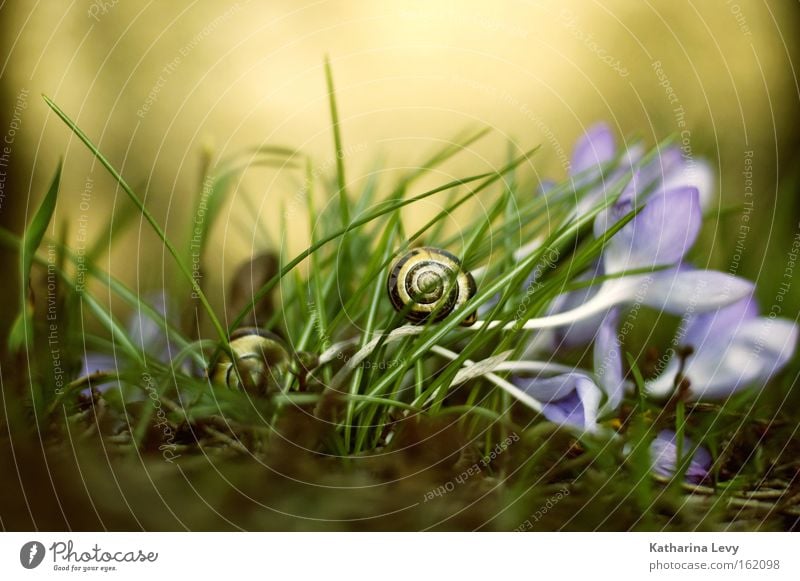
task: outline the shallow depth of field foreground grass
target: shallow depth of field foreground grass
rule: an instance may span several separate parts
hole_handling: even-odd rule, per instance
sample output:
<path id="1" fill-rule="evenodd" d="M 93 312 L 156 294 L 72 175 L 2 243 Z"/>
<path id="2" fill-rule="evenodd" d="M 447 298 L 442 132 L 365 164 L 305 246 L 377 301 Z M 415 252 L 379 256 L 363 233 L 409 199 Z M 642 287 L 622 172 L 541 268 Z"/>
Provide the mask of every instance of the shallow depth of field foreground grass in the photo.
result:
<path id="1" fill-rule="evenodd" d="M 334 176 L 319 176 L 311 159 L 286 147 L 263 147 L 209 164 L 191 214 L 204 217 L 182 240 L 168 240 L 133 185 L 141 176 L 121 176 L 57 104 L 47 102 L 128 195 L 100 241 L 78 252 L 60 241 L 71 224 L 51 223 L 64 167 L 59 167 L 22 240 L 2 230 L 0 242 L 19 251 L 18 267 L 31 287 L 21 294 L 18 319 L 9 337 L 10 357 L 3 363 L 0 426 L 0 523 L 4 529 L 93 530 L 792 530 L 800 524 L 800 453 L 795 322 L 800 302 L 793 271 L 799 245 L 790 211 L 773 224 L 750 224 L 773 232 L 779 253 L 757 281 L 744 280 L 711 263 L 697 239 L 700 224 L 737 224 L 749 211 L 705 198 L 699 170 L 669 140 L 607 152 L 607 130 L 600 126 L 577 146 L 570 178 L 551 185 L 531 179 L 538 149 L 501 154 L 496 172 L 450 179 L 427 191 L 420 180 L 486 134 L 468 131 L 434 152 L 390 187 L 375 180 L 361 191 L 350 191 L 341 154 Z M 224 227 L 222 207 L 244 171 L 259 164 L 280 167 L 305 179 L 303 194 L 277 207 L 287 228 L 308 230 L 311 242 L 305 253 L 253 256 L 225 286 L 225 309 L 212 305 L 201 271 L 211 228 Z M 386 280 L 397 258 L 420 246 L 447 249 L 477 280 L 477 294 L 438 319 L 414 325 L 390 303 Z M 168 287 L 140 294 L 107 274 L 97 257 L 135 219 L 159 234 L 173 279 Z M 285 344 L 287 358 L 274 365 L 257 348 L 244 358 L 234 330 L 255 327 L 275 334 L 273 344 Z M 443 207 L 423 228 L 410 229 L 401 217 L 425 199 Z M 333 97 L 331 103 L 337 153 L 343 149 Z M 221 380 L 212 371 L 236 358 Z M 786 184 L 782 197 L 797 196 L 795 182 Z M 460 325 L 474 311 L 477 324 Z M 736 229 L 723 229 L 732 244 Z"/>

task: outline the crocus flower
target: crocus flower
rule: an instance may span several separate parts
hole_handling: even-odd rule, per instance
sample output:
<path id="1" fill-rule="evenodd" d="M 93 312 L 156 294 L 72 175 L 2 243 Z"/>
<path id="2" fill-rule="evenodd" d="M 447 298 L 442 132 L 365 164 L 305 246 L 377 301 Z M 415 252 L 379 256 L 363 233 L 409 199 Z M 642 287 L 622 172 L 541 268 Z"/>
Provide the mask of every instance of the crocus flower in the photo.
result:
<path id="1" fill-rule="evenodd" d="M 574 309 L 540 318 L 527 320 L 521 327 L 528 329 L 537 329 L 567 326 L 582 320 L 596 320 L 614 306 L 637 303 L 675 314 L 711 311 L 739 300 L 752 292 L 753 286 L 748 281 L 717 271 L 692 269 L 681 262 L 698 235 L 702 219 L 699 204 L 699 195 L 696 188 L 689 186 L 654 194 L 640 212 L 608 241 L 602 257 L 603 270 L 607 275 L 620 274 L 633 270 L 653 271 L 624 276 L 604 281 L 590 299 Z M 615 204 L 609 215 L 609 222 L 614 223 L 632 210 L 632 200 Z"/>
<path id="2" fill-rule="evenodd" d="M 679 263 L 695 239 L 701 223 L 701 211 L 711 205 L 713 198 L 714 173 L 705 161 L 685 158 L 678 148 L 669 147 L 635 170 L 615 204 L 599 213 L 595 220 L 595 235 L 600 236 L 630 210 L 652 199 L 659 207 L 644 211 L 617 236 L 621 238 L 611 242 L 603 259 L 578 279 L 585 280 L 634 268 L 660 266 Z M 575 146 L 570 174 L 577 183 L 576 188 L 599 178 L 603 165 L 612 162 L 618 154 L 613 134 L 606 124 L 598 124 L 591 127 Z M 653 289 L 648 282 L 649 294 L 655 308 L 666 308 L 672 311 L 681 310 L 680 297 L 686 295 L 687 283 L 705 285 L 701 278 L 722 282 L 725 289 L 734 284 L 732 280 L 720 280 L 719 274 L 694 274 L 678 278 L 662 275 Z M 577 215 L 583 214 L 598 204 L 642 157 L 641 148 L 634 146 L 626 150 L 617 169 L 577 203 Z M 584 316 L 556 330 L 553 335 L 554 346 L 574 347 L 588 344 L 594 336 L 605 314 L 602 308 L 592 316 Z M 601 286 L 596 285 L 558 296 L 551 305 L 548 314 L 570 311 L 590 301 L 599 293 Z M 631 294 L 631 285 L 605 285 L 606 292 L 615 288 L 622 294 Z M 654 243 L 638 252 L 633 246 L 648 238 Z M 665 291 L 675 294 L 670 301 L 657 302 Z M 674 201 L 682 202 L 671 208 L 663 206 Z M 714 307 L 710 305 L 694 306 L 701 310 Z M 742 290 L 737 287 L 729 289 L 735 295 Z M 691 199 L 690 191 L 696 191 L 696 200 Z M 647 295 L 640 302 L 647 304 Z"/>
<path id="3" fill-rule="evenodd" d="M 591 432 L 596 430 L 599 406 L 602 398 L 602 392 L 593 379 L 587 374 L 576 372 L 572 372 L 547 378 L 512 376 L 512 383 L 537 400 L 542 403 L 542 414 L 553 423 L 583 431 Z"/>
<path id="4" fill-rule="evenodd" d="M 688 381 L 688 399 L 724 399 L 741 390 L 755 384 L 761 386 L 786 365 L 794 353 L 798 338 L 798 327 L 794 322 L 780 318 L 760 317 L 753 297 L 749 296 L 718 311 L 690 316 L 684 322 L 685 333 L 674 342 L 682 347 L 691 347 L 693 352 L 684 359 L 683 375 Z M 645 384 L 648 394 L 655 397 L 666 397 L 670 395 L 681 365 L 677 357 L 673 357 L 659 377 Z"/>
<path id="5" fill-rule="evenodd" d="M 650 445 L 651 471 L 657 475 L 670 479 L 675 473 L 678 463 L 677 434 L 671 430 L 662 430 Z M 706 478 L 712 465 L 712 459 L 708 450 L 702 446 L 698 446 L 686 470 L 685 479 L 688 483 L 698 484 Z M 682 451 L 684 456 L 691 452 L 695 445 L 685 436 Z"/>
<path id="6" fill-rule="evenodd" d="M 613 133 L 606 123 L 597 123 L 589 128 L 577 141 L 572 154 L 569 175 L 576 190 L 598 180 L 602 173 L 603 166 L 609 165 L 619 156 L 619 163 L 603 180 L 584 195 L 577 205 L 577 215 L 583 215 L 618 187 L 633 167 L 635 168 L 620 198 L 635 198 L 640 202 L 645 201 L 641 195 L 651 191 L 666 191 L 685 186 L 692 186 L 698 189 L 701 207 L 707 210 L 714 198 L 714 172 L 705 160 L 685 157 L 679 148 L 670 146 L 660 150 L 654 158 L 638 167 L 645 153 L 640 144 L 629 145 L 620 155 Z"/>

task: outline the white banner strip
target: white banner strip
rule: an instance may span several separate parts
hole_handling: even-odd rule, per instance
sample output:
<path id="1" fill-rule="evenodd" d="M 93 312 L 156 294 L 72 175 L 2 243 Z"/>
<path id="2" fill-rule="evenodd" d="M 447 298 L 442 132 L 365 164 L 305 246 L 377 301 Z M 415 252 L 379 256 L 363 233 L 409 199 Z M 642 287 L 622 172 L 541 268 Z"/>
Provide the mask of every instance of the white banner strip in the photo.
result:
<path id="1" fill-rule="evenodd" d="M 199 579 L 278 579 L 404 581 L 410 579 L 542 579 L 553 580 L 598 578 L 619 580 L 664 579 L 800 579 L 799 537 L 784 533 L 356 533 L 3 533 L 0 537 L 0 578 L 12 580 L 63 578 L 131 580 L 156 579 L 188 579 L 187 575 L 199 575 Z"/>

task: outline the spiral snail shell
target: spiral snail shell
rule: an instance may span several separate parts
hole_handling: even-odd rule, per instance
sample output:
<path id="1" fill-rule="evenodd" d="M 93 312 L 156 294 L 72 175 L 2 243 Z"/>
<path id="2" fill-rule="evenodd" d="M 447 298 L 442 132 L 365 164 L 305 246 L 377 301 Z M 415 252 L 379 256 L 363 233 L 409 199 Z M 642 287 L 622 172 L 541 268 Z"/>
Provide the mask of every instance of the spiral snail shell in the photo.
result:
<path id="1" fill-rule="evenodd" d="M 395 309 L 403 313 L 408 320 L 417 323 L 441 321 L 475 295 L 477 288 L 473 276 L 463 269 L 460 260 L 448 251 L 432 247 L 420 247 L 412 250 L 401 257 L 391 266 L 387 282 L 387 287 L 390 299 Z M 477 312 L 472 312 L 462 321 L 461 325 L 470 326 L 476 322 Z"/>
<path id="2" fill-rule="evenodd" d="M 221 353 L 209 367 L 209 377 L 213 383 L 227 386 L 232 389 L 251 391 L 262 394 L 279 389 L 281 379 L 290 368 L 293 359 L 289 349 L 280 337 L 264 329 L 246 327 L 238 329 L 231 334 L 230 349 L 237 358 L 238 373 L 228 353 Z"/>

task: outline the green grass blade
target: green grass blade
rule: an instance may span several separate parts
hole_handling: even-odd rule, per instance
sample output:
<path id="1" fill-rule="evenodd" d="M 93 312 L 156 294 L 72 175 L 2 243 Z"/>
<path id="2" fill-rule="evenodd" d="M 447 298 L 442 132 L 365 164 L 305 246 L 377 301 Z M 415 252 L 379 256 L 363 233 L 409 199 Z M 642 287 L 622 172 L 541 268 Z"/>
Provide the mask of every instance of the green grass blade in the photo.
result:
<path id="1" fill-rule="evenodd" d="M 43 95 L 44 100 L 51 108 L 78 137 L 112 176 L 122 188 L 159 237 L 167 249 L 173 257 L 181 272 L 190 284 L 193 290 L 199 298 L 223 344 L 227 345 L 227 334 L 213 310 L 199 284 L 177 251 L 155 219 L 132 189 L 83 131 L 50 99 L 45 95 Z"/>
<path id="2" fill-rule="evenodd" d="M 28 343 L 32 337 L 31 307 L 28 302 L 28 291 L 31 269 L 35 254 L 43 239 L 54 212 L 56 204 L 62 171 L 62 161 L 60 160 L 50 186 L 35 214 L 33 219 L 25 231 L 20 249 L 20 311 L 13 325 L 8 339 L 9 349 L 15 352 Z"/>
<path id="3" fill-rule="evenodd" d="M 289 272 L 312 254 L 327 244 L 351 231 L 380 217 L 395 211 L 400 208 L 414 203 L 441 192 L 494 175 L 490 172 L 455 180 L 421 194 L 412 198 L 389 203 L 362 218 L 355 220 L 346 227 L 340 229 L 329 235 L 325 236 L 302 252 L 284 266 L 278 274 L 269 281 L 257 292 L 250 303 L 237 316 L 233 321 L 230 328 L 236 328 L 252 308 L 252 304 L 260 300 L 277 285 L 280 280 Z"/>
<path id="4" fill-rule="evenodd" d="M 336 162 L 339 205 L 342 222 L 342 226 L 346 227 L 350 221 L 349 200 L 348 200 L 344 162 L 344 153 L 342 145 L 341 131 L 332 72 L 329 58 L 326 55 L 324 65 L 329 101 L 330 112 L 332 123 Z"/>

